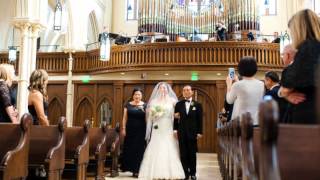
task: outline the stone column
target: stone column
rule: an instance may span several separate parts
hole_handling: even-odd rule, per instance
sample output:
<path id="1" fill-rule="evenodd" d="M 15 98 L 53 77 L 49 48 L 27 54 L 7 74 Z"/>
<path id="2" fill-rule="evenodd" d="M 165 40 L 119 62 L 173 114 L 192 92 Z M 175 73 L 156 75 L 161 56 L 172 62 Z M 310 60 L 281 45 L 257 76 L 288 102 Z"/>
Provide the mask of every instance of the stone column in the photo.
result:
<path id="1" fill-rule="evenodd" d="M 17 107 L 19 114 L 19 121 L 23 114 L 28 112 L 27 108 L 28 104 L 28 76 L 30 60 L 29 57 L 29 51 L 28 53 L 29 47 L 29 41 L 30 23 L 26 22 L 19 22 L 15 23 L 15 25 L 19 30 L 20 28 L 21 40 L 20 48 L 19 63 L 19 73 L 18 82 L 17 103 Z"/>
<path id="2" fill-rule="evenodd" d="M 36 69 L 36 64 L 37 48 L 37 38 L 39 37 L 39 33 L 42 27 L 40 24 L 39 24 L 33 23 L 35 24 L 31 24 L 30 31 L 31 45 L 30 50 L 31 48 L 30 55 L 30 59 L 29 76 L 30 76 L 32 72 Z"/>
<path id="3" fill-rule="evenodd" d="M 67 106 L 66 114 L 67 122 L 68 127 L 71 127 L 73 123 L 73 96 L 74 86 L 72 82 L 72 74 L 73 62 L 72 51 L 68 51 L 69 55 L 68 64 L 69 62 L 68 71 L 68 75 L 67 92 L 67 102 L 66 106 Z"/>

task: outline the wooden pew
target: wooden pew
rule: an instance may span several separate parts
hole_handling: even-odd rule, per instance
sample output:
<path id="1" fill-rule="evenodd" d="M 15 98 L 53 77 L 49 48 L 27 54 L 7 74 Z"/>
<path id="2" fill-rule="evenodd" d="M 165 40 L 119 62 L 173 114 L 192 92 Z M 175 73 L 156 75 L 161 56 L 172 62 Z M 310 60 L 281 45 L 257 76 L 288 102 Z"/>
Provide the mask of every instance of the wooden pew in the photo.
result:
<path id="1" fill-rule="evenodd" d="M 231 180 L 232 179 L 234 178 L 234 163 L 232 153 L 233 149 L 231 148 L 233 147 L 232 145 L 233 133 L 232 124 L 230 121 L 227 125 L 226 129 L 227 131 L 226 147 L 227 153 L 227 165 L 226 163 L 227 171 L 227 178 Z"/>
<path id="2" fill-rule="evenodd" d="M 244 113 L 241 118 L 241 142 L 242 162 L 242 180 L 257 180 L 258 178 L 255 165 L 255 159 L 253 151 L 254 150 L 253 139 L 254 130 L 253 129 L 253 121 L 251 116 L 250 113 Z"/>
<path id="3" fill-rule="evenodd" d="M 226 174 L 225 157 L 226 156 L 225 149 L 224 139 L 225 137 L 225 131 L 224 127 L 221 127 L 217 129 L 217 142 L 218 140 L 217 157 L 221 174 L 223 179 L 226 179 Z"/>
<path id="4" fill-rule="evenodd" d="M 107 137 L 106 135 L 107 131 L 106 122 L 102 122 L 100 128 L 90 128 L 89 131 L 89 143 L 90 141 L 89 150 L 89 155 L 90 159 L 88 168 L 88 172 L 93 172 L 94 175 L 97 180 L 103 179 L 104 180 L 105 176 L 104 171 L 106 157 L 107 151 L 106 153 L 107 147 L 106 148 L 107 141 Z M 88 173 L 88 175 L 92 175 L 90 174 Z"/>
<path id="5" fill-rule="evenodd" d="M 277 104 L 272 100 L 267 100 L 260 105 L 259 121 L 261 129 L 260 138 L 261 143 L 259 160 L 260 178 L 262 180 L 272 179 L 275 180 L 285 179 L 292 180 L 299 180 L 303 179 L 310 180 L 320 180 L 320 125 L 279 124 L 278 123 L 278 111 Z"/>
<path id="6" fill-rule="evenodd" d="M 45 126 L 41 126 L 35 125 L 31 127 L 30 149 L 29 154 L 29 172 L 28 179 L 32 180 L 39 179 L 39 177 L 45 177 L 49 180 L 60 180 L 65 165 L 64 161 L 65 159 L 65 135 L 64 131 L 66 127 L 66 118 L 61 117 L 57 125 Z"/>
<path id="7" fill-rule="evenodd" d="M 106 144 L 107 150 L 106 167 L 110 166 L 109 171 L 111 177 L 115 177 L 119 175 L 118 166 L 118 162 L 120 151 L 120 138 L 118 130 L 116 128 L 114 129 L 108 129 L 107 132 L 107 146 Z"/>
<path id="8" fill-rule="evenodd" d="M 0 179 L 5 180 L 19 179 L 23 179 L 27 177 L 28 171 L 28 159 L 30 136 L 30 130 L 32 123 L 32 117 L 28 114 L 24 114 L 21 119 L 20 124 L 2 123 L 0 125 L 0 130 L 1 134 L 0 139 Z"/>
<path id="9" fill-rule="evenodd" d="M 66 137 L 65 158 L 65 168 L 63 172 L 63 178 L 65 179 L 69 179 L 86 180 L 87 170 L 87 166 L 89 162 L 89 137 L 90 121 L 86 120 L 84 123 L 83 127 L 70 127 L 66 128 L 65 133 Z"/>
<path id="10" fill-rule="evenodd" d="M 237 118 L 236 118 L 232 121 L 231 122 L 231 127 L 233 132 L 232 141 L 232 158 L 234 166 L 233 167 L 233 178 L 234 180 L 238 180 L 241 179 L 242 173 L 241 163 L 242 161 L 240 143 L 241 130 L 240 127 L 240 121 L 239 117 Z"/>
<path id="11" fill-rule="evenodd" d="M 312 180 L 320 179 L 320 140 L 320 125 L 283 124 L 278 124 L 278 113 L 277 104 L 272 100 L 266 100 L 259 106 L 259 127 L 253 127 L 252 123 L 252 119 L 249 113 L 243 114 L 241 118 L 241 148 L 242 180 L 254 180 L 258 179 L 263 180 L 299 180 L 303 179 Z M 218 131 L 219 147 L 219 164 L 222 165 L 221 172 L 224 179 L 237 179 L 235 168 L 235 161 L 229 161 L 235 154 L 237 147 L 234 143 L 230 147 L 230 138 L 235 136 L 236 132 L 230 130 L 230 122 L 228 125 L 223 127 Z"/>

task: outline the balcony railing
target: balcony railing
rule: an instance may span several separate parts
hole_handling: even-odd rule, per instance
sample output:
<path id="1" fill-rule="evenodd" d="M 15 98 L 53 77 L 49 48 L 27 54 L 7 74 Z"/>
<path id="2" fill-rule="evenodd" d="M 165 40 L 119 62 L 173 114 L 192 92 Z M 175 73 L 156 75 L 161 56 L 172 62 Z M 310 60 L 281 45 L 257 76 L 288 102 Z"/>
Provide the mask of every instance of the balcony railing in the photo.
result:
<path id="1" fill-rule="evenodd" d="M 98 49 L 85 52 L 76 52 L 73 56 L 73 73 L 101 73 L 122 71 L 145 70 L 163 70 L 164 67 L 167 70 L 184 70 L 188 69 L 197 70 L 222 70 L 230 66 L 236 66 L 242 56 L 254 56 L 257 60 L 258 65 L 260 70 L 267 70 L 271 69 L 276 70 L 282 68 L 283 64 L 280 57 L 279 44 L 271 43 L 243 42 L 228 42 L 180 42 L 158 43 L 138 44 L 118 46 L 113 46 L 110 61 L 106 62 L 100 61 Z M 37 53 L 37 68 L 45 69 L 50 73 L 67 73 L 68 69 L 68 55 L 62 52 L 54 52 L 50 53 Z M 8 54 L 0 54 L 0 63 L 8 62 Z"/>

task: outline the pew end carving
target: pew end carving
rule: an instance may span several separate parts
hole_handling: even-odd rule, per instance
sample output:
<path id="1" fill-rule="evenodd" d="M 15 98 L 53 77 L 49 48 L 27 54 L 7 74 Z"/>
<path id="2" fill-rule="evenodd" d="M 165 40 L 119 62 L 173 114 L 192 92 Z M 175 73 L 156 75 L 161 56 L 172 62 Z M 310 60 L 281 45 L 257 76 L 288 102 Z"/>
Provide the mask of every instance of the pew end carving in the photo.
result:
<path id="1" fill-rule="evenodd" d="M 87 168 L 89 161 L 89 136 L 90 122 L 89 120 L 85 120 L 83 127 L 70 127 L 66 129 L 66 142 L 65 163 L 66 163 L 65 168 L 63 174 L 63 178 L 71 179 L 75 179 L 80 180 L 85 180 L 87 175 Z"/>
<path id="2" fill-rule="evenodd" d="M 107 134 L 107 154 L 106 163 L 106 167 L 110 167 L 109 170 L 110 176 L 113 177 L 119 176 L 118 165 L 118 161 L 120 153 L 120 139 L 119 132 L 114 128 L 110 129 L 108 129 Z"/>
<path id="3" fill-rule="evenodd" d="M 260 143 L 261 147 L 259 156 L 259 160 L 260 180 L 271 180 L 269 179 L 277 180 L 281 180 L 280 173 L 278 166 L 277 158 L 278 154 L 277 153 L 276 146 L 278 135 L 278 119 L 279 115 L 277 103 L 272 99 L 270 100 L 266 100 L 260 104 L 259 111 L 259 124 L 261 132 L 260 135 Z"/>
<path id="4" fill-rule="evenodd" d="M 251 116 L 249 112 L 242 114 L 241 121 L 241 140 L 242 160 L 242 179 L 245 180 L 256 180 L 258 179 L 257 174 L 255 168 L 254 160 L 253 145 L 253 139 L 252 141 L 253 135 L 253 121 Z"/>
<path id="5" fill-rule="evenodd" d="M 65 164 L 65 130 L 67 124 L 65 118 L 61 117 L 59 120 L 57 125 L 45 126 L 35 126 L 37 125 L 32 126 L 31 131 L 30 147 L 29 156 L 29 172 L 28 179 L 36 179 L 39 177 L 45 177 L 51 180 L 57 180 L 61 179 L 61 177 Z"/>
<path id="6" fill-rule="evenodd" d="M 0 151 L 0 179 L 4 180 L 19 179 L 23 179 L 27 177 L 28 171 L 28 157 L 30 142 L 30 130 L 32 123 L 32 117 L 28 114 L 24 114 L 21 119 L 20 124 L 2 123 L 0 125 L 0 131 L 2 134 L 0 141 L 1 146 Z M 16 165 L 19 164 L 19 166 Z"/>
<path id="7" fill-rule="evenodd" d="M 95 178 L 98 180 L 102 179 L 104 180 L 105 176 L 104 171 L 106 157 L 107 151 L 107 126 L 106 122 L 102 122 L 99 128 L 90 128 L 89 131 L 89 143 L 90 141 L 89 150 L 89 158 L 88 175 L 90 175 L 94 174 Z"/>

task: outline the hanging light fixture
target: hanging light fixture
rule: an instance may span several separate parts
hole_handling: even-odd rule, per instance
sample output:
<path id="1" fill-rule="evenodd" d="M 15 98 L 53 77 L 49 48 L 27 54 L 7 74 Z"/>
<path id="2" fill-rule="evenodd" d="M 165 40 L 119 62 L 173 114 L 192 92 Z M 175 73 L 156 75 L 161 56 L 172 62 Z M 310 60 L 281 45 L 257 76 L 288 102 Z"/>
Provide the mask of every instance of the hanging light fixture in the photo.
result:
<path id="1" fill-rule="evenodd" d="M 10 46 L 8 47 L 9 51 L 8 54 L 8 58 L 10 62 L 16 61 L 17 55 L 17 50 L 15 46 L 14 45 L 14 29 L 13 27 L 12 40 L 12 46 Z"/>
<path id="2" fill-rule="evenodd" d="M 103 34 L 102 40 L 100 46 L 100 60 L 103 61 L 109 61 L 110 59 L 111 49 L 111 45 L 109 37 L 107 33 Z"/>
<path id="3" fill-rule="evenodd" d="M 132 6 L 130 4 L 127 9 L 129 11 L 133 10 L 132 9 Z"/>
<path id="4" fill-rule="evenodd" d="M 62 18 L 62 5 L 60 1 L 61 0 L 57 0 L 57 1 L 54 13 L 54 29 L 55 31 L 59 31 L 61 30 Z"/>

